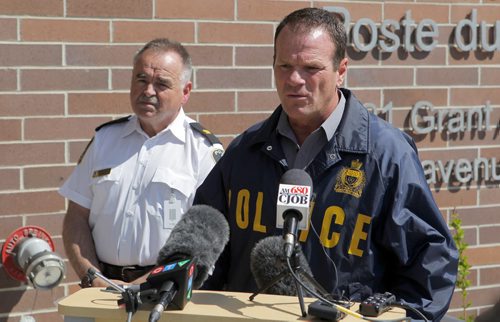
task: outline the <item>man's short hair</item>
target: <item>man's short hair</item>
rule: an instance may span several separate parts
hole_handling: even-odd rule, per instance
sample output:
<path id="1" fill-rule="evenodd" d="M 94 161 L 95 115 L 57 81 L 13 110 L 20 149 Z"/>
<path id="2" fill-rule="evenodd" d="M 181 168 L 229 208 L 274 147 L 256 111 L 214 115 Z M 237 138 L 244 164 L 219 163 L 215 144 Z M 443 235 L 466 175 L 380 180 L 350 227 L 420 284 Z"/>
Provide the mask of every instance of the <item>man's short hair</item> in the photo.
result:
<path id="1" fill-rule="evenodd" d="M 180 43 L 176 41 L 165 38 L 157 38 L 147 43 L 135 54 L 134 59 L 134 64 L 144 52 L 148 50 L 152 50 L 156 52 L 161 52 L 165 53 L 171 51 L 177 53 L 181 57 L 183 65 L 183 72 L 181 78 L 181 82 L 183 87 L 191 78 L 192 70 L 192 63 L 191 58 L 188 52 L 184 46 Z"/>
<path id="2" fill-rule="evenodd" d="M 347 41 L 347 36 L 346 31 L 339 15 L 320 8 L 304 8 L 295 11 L 289 14 L 281 21 L 276 30 L 274 40 L 274 63 L 276 52 L 276 40 L 279 34 L 286 25 L 293 31 L 297 33 L 308 32 L 318 28 L 321 28 L 328 32 L 329 35 L 335 48 L 333 59 L 333 65 L 335 69 L 338 69 L 341 61 L 345 56 Z"/>

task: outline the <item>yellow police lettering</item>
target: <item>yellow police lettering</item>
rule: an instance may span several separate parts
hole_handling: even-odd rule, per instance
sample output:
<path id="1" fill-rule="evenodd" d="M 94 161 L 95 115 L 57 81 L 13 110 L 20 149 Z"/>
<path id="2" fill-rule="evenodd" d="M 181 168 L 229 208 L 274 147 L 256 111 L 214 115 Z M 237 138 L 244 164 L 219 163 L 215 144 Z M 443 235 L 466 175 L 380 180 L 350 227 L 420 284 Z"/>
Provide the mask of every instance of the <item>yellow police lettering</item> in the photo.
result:
<path id="1" fill-rule="evenodd" d="M 371 217 L 362 214 L 358 214 L 358 215 L 353 233 L 351 241 L 348 252 L 349 254 L 357 256 L 362 257 L 363 253 L 363 250 L 359 249 L 360 240 L 367 240 L 368 235 L 366 231 L 364 230 L 365 226 L 371 224 Z"/>
<path id="2" fill-rule="evenodd" d="M 325 247 L 330 248 L 335 247 L 338 243 L 340 238 L 340 234 L 336 232 L 332 232 L 330 237 L 328 236 L 332 222 L 333 217 L 335 217 L 334 223 L 338 225 L 343 225 L 345 218 L 345 214 L 342 208 L 335 206 L 331 206 L 326 209 L 322 224 L 320 239 L 321 242 Z"/>
<path id="3" fill-rule="evenodd" d="M 241 229 L 245 229 L 248 227 L 249 223 L 249 207 L 250 195 L 250 191 L 246 189 L 243 189 L 238 192 L 237 198 L 236 211 L 236 220 L 237 226 Z"/>
<path id="4" fill-rule="evenodd" d="M 263 194 L 262 192 L 259 192 L 257 197 L 256 204 L 255 217 L 253 226 L 253 230 L 256 232 L 266 233 L 267 230 L 265 226 L 261 224 L 262 214 Z"/>

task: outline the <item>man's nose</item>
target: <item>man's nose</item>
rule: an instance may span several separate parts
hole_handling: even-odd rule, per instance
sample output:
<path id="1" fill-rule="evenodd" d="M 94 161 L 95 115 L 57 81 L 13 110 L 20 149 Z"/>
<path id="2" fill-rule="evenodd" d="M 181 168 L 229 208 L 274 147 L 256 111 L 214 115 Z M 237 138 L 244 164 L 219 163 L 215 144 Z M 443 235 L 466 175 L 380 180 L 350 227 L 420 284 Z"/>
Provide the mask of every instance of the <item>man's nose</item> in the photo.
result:
<path id="1" fill-rule="evenodd" d="M 154 96 L 156 93 L 155 89 L 153 84 L 149 83 L 145 86 L 143 93 L 144 91 L 144 95 L 146 95 L 148 97 Z"/>
<path id="2" fill-rule="evenodd" d="M 295 69 L 296 70 L 291 71 L 289 78 L 289 82 L 292 84 L 296 85 L 300 84 L 304 84 L 305 82 L 304 78 L 303 78 L 301 73 L 299 70 Z"/>

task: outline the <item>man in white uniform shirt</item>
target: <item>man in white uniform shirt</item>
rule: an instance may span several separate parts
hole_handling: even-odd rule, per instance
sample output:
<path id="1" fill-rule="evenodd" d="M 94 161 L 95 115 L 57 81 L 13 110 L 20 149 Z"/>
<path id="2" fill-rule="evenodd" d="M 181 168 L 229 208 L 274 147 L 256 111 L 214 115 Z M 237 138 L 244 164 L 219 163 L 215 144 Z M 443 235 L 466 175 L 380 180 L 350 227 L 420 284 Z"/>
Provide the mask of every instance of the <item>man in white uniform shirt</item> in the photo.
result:
<path id="1" fill-rule="evenodd" d="M 172 228 L 192 204 L 194 194 L 222 153 L 222 146 L 215 136 L 185 115 L 182 107 L 188 100 L 192 87 L 190 79 L 192 70 L 190 56 L 182 44 L 166 39 L 155 39 L 144 46 L 135 56 L 130 92 L 130 101 L 134 115 L 106 123 L 96 129 L 96 134 L 86 149 L 73 173 L 61 188 L 60 193 L 70 201 L 63 225 L 63 241 L 70 262 L 80 278 L 82 287 L 107 286 L 102 280 L 92 278 L 86 273 L 91 266 L 118 283 L 139 283 L 145 280 Z"/>

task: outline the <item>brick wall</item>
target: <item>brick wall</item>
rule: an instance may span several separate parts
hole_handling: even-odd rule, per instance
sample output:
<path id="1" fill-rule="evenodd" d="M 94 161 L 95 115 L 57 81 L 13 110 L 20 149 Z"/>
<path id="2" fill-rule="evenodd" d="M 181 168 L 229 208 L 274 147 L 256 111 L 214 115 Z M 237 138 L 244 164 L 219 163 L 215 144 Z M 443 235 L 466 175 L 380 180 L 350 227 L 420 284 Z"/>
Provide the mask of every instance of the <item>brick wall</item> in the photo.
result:
<path id="1" fill-rule="evenodd" d="M 498 41 L 497 49 L 489 52 L 482 50 L 458 51 L 454 43 L 455 26 L 476 8 L 478 22 L 484 21 L 491 27 L 500 17 L 500 4 L 495 0 L 451 0 L 365 1 L 347 2 L 325 1 L 201 0 L 0 0 L 0 160 L 0 246 L 14 229 L 24 225 L 41 225 L 53 235 L 57 251 L 65 256 L 61 238 L 61 226 L 66 204 L 56 191 L 68 175 L 97 125 L 129 112 L 128 91 L 132 55 L 142 44 L 155 37 L 169 37 L 183 42 L 192 54 L 194 65 L 194 90 L 186 109 L 187 113 L 218 134 L 226 145 L 245 128 L 267 116 L 277 104 L 271 67 L 273 31 L 278 21 L 288 12 L 306 6 L 334 6 L 346 8 L 351 13 L 351 27 L 361 18 L 369 18 L 378 25 L 385 19 L 402 20 L 409 9 L 416 23 L 431 18 L 439 27 L 438 45 L 430 52 L 408 52 L 403 49 L 388 54 L 375 49 L 365 52 L 349 48 L 350 67 L 346 84 L 378 113 L 387 105 L 393 108 L 382 117 L 391 117 L 394 124 L 410 133 L 417 140 L 422 160 L 449 162 L 464 159 L 500 159 L 500 27 L 489 37 Z M 462 219 L 469 248 L 467 254 L 472 267 L 470 292 L 471 312 L 475 314 L 493 303 L 500 293 L 500 195 L 499 180 L 478 179 L 462 183 L 456 180 L 442 183 L 448 166 L 442 172 L 436 167 L 437 179 L 431 186 L 444 217 L 448 220 L 454 207 Z M 0 268 L 0 321 L 20 321 L 22 315 L 33 315 L 39 321 L 62 321 L 53 302 L 78 289 L 76 275 L 68 266 L 67 279 L 52 291 L 37 291 L 9 278 Z M 472 130 L 453 134 L 446 130 L 435 130 L 427 134 L 417 134 L 411 126 L 410 114 L 415 102 L 423 100 L 431 102 L 436 110 L 449 111 L 456 108 L 464 110 L 489 105 L 491 109 L 491 127 L 487 129 L 477 126 Z M 455 293 L 451 312 L 456 312 L 460 306 L 460 297 Z M 500 173 L 498 161 L 492 166 Z M 361 34 L 370 34 L 365 27 Z"/>

